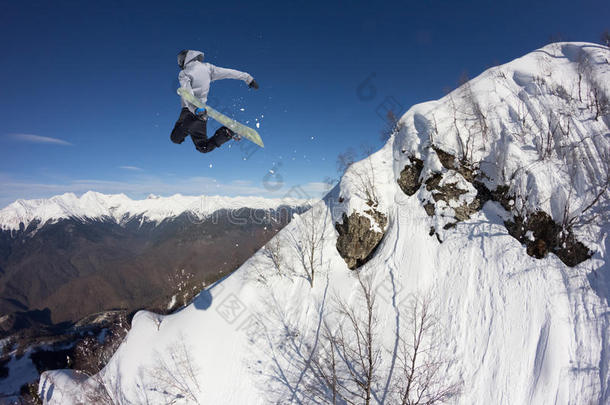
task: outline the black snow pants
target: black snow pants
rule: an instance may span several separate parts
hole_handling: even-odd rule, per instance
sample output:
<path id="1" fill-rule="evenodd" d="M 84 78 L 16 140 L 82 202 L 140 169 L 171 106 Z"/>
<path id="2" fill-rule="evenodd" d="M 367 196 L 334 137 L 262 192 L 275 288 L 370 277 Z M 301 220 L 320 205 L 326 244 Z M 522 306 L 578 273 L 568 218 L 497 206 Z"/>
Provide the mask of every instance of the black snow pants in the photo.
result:
<path id="1" fill-rule="evenodd" d="M 218 129 L 211 138 L 208 139 L 206 134 L 207 130 L 207 120 L 201 119 L 196 116 L 187 108 L 182 108 L 180 115 L 172 131 L 170 138 L 174 143 L 181 144 L 189 134 L 197 150 L 202 153 L 210 152 L 225 143 L 232 138 L 233 134 L 231 130 L 224 126 Z"/>

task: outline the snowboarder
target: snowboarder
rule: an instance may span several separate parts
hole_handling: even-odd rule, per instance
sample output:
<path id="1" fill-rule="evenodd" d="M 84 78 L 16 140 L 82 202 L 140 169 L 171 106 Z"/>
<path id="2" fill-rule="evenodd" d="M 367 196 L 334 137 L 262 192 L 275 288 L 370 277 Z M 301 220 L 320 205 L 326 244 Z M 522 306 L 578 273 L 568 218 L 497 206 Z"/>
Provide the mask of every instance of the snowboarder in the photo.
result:
<path id="1" fill-rule="evenodd" d="M 203 62 L 204 53 L 196 50 L 183 50 L 178 55 L 178 64 L 181 69 L 179 76 L 180 85 L 188 90 L 204 104 L 207 100 L 210 85 L 212 81 L 224 79 L 234 79 L 243 80 L 251 88 L 258 89 L 259 85 L 250 74 L 231 69 L 218 67 L 211 64 Z M 238 139 L 230 129 L 225 126 L 219 128 L 209 140 L 206 135 L 207 117 L 206 111 L 182 100 L 182 110 L 170 136 L 172 142 L 179 144 L 183 142 L 186 137 L 190 135 L 198 151 L 204 153 L 210 152 L 234 137 Z"/>

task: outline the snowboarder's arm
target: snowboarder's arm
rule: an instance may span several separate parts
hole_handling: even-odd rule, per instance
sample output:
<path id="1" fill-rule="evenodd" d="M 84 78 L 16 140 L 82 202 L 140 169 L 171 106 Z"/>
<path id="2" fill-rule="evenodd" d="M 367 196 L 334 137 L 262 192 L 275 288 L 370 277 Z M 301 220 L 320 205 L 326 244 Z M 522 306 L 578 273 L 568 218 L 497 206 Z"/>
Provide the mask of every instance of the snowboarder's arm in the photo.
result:
<path id="1" fill-rule="evenodd" d="M 180 71 L 178 79 L 181 87 L 187 89 L 193 95 L 193 91 L 191 85 L 191 77 L 184 72 L 184 70 Z"/>
<path id="2" fill-rule="evenodd" d="M 232 79 L 241 80 L 249 84 L 252 82 L 253 78 L 249 73 L 243 72 L 237 70 L 219 67 L 210 64 L 211 76 L 211 81 L 226 79 Z"/>
<path id="3" fill-rule="evenodd" d="M 183 71 L 181 71 L 178 78 L 180 83 L 180 86 L 185 89 L 192 95 L 194 96 L 194 93 L 192 89 L 191 82 L 191 77 Z M 197 107 L 190 103 L 186 101 L 182 97 L 181 103 L 182 107 L 184 107 L 188 108 L 191 112 L 195 113 L 195 110 Z"/>

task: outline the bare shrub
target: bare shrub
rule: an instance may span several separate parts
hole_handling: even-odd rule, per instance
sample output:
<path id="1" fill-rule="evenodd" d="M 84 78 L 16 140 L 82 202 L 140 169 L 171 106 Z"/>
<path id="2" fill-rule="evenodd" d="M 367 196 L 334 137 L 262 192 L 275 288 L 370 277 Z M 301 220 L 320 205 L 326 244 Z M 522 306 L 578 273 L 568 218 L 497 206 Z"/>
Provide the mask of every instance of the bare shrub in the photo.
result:
<path id="1" fill-rule="evenodd" d="M 595 113 L 594 119 L 598 120 L 599 118 L 610 114 L 610 99 L 603 89 L 603 87 L 599 81 L 595 76 L 594 69 L 590 60 L 585 53 L 581 52 L 578 62 L 578 73 L 579 77 L 578 81 L 579 95 L 579 100 L 582 101 L 582 97 L 580 95 L 582 78 L 587 83 L 588 87 L 588 100 L 587 100 L 590 110 Z"/>
<path id="2" fill-rule="evenodd" d="M 191 354 L 191 350 L 186 344 L 183 337 L 171 346 L 165 354 L 158 353 L 156 365 L 152 368 L 148 377 L 152 382 L 150 390 L 161 394 L 165 399 L 167 403 L 174 403 L 179 400 L 185 400 L 189 403 L 201 404 L 202 394 L 197 378 L 200 371 Z"/>
<path id="3" fill-rule="evenodd" d="M 589 62 L 585 52 L 582 51 L 579 53 L 577 67 L 578 78 L 577 82 L 578 96 L 579 101 L 582 102 L 582 82 L 585 75 L 589 69 Z"/>
<path id="4" fill-rule="evenodd" d="M 452 94 L 448 94 L 450 106 L 452 113 L 452 123 L 454 128 L 456 132 L 456 138 L 458 142 L 459 150 L 460 148 L 461 161 L 467 161 L 470 153 L 468 147 L 469 143 L 464 144 L 458 123 L 459 122 L 458 115 L 458 109 L 455 101 Z"/>
<path id="5" fill-rule="evenodd" d="M 555 145 L 559 144 L 559 140 L 567 138 L 570 132 L 570 116 L 564 117 L 559 113 L 549 110 L 544 118 L 543 125 L 544 130 L 538 131 L 536 145 L 540 158 L 543 160 L 551 158 Z"/>
<path id="6" fill-rule="evenodd" d="M 355 179 L 356 193 L 371 207 L 377 207 L 379 203 L 379 198 L 377 189 L 375 176 L 376 170 L 373 165 L 371 157 L 369 155 L 363 162 L 362 166 L 353 169 L 351 172 Z"/>
<path id="7" fill-rule="evenodd" d="M 608 211 L 604 209 L 600 210 L 595 210 L 595 208 L 608 203 L 610 182 L 610 174 L 606 173 L 606 177 L 599 182 L 594 191 L 593 196 L 580 207 L 573 209 L 573 198 L 574 188 L 571 187 L 565 202 L 562 221 L 561 225 L 564 231 L 564 235 L 568 235 L 573 228 L 577 228 L 594 222 L 598 222 L 603 213 Z"/>
<path id="8" fill-rule="evenodd" d="M 434 315 L 430 299 L 417 296 L 413 296 L 409 303 L 406 316 L 407 328 L 399 337 L 400 342 L 398 359 L 399 371 L 394 383 L 394 389 L 395 403 L 403 405 L 417 405 L 442 403 L 457 395 L 461 392 L 461 383 L 448 380 L 441 370 L 449 361 L 440 355 L 441 351 L 438 329 L 438 320 Z"/>
<path id="9" fill-rule="evenodd" d="M 461 393 L 461 383 L 448 379 L 443 370 L 451 361 L 442 354 L 442 341 L 438 332 L 438 320 L 429 299 L 413 296 L 403 312 L 397 312 L 403 326 L 396 328 L 396 361 L 391 365 L 382 363 L 383 346 L 380 334 L 381 325 L 378 318 L 377 293 L 370 278 L 357 274 L 357 293 L 350 304 L 336 296 L 330 306 L 330 313 L 320 308 L 317 333 L 309 334 L 292 324 L 282 315 L 281 324 L 286 325 L 286 338 L 273 344 L 276 381 L 281 381 L 286 392 L 275 390 L 274 394 L 300 404 L 358 404 L 387 403 L 407 405 L 444 403 Z M 279 359 L 288 360 L 284 364 Z"/>
<path id="10" fill-rule="evenodd" d="M 452 113 L 453 126 L 456 132 L 456 138 L 458 142 L 460 157 L 460 161 L 464 164 L 474 165 L 474 152 L 478 141 L 484 150 L 486 147 L 486 142 L 489 136 L 489 128 L 486 116 L 472 89 L 470 82 L 467 75 L 463 74 L 460 79 L 460 86 L 458 90 L 460 96 L 457 103 L 452 93 L 448 95 L 449 102 Z M 463 134 L 460 130 L 460 124 L 465 128 L 466 134 Z M 466 135 L 464 140 L 463 135 Z"/>
<path id="11" fill-rule="evenodd" d="M 88 375 L 95 375 L 107 364 L 122 342 L 129 330 L 129 324 L 126 313 L 120 313 L 117 319 L 108 327 L 103 330 L 101 337 L 91 336 L 87 336 L 77 344 L 74 351 L 73 368 Z"/>
<path id="12" fill-rule="evenodd" d="M 591 91 L 591 105 L 595 112 L 595 116 L 594 119 L 597 120 L 601 117 L 605 116 L 610 114 L 610 100 L 599 84 L 594 82 Z"/>
<path id="13" fill-rule="evenodd" d="M 271 262 L 274 269 L 278 275 L 282 276 L 284 271 L 285 261 L 282 251 L 283 243 L 283 236 L 278 234 L 273 238 L 264 246 L 262 251 L 264 256 L 268 258 Z"/>
<path id="14" fill-rule="evenodd" d="M 20 389 L 20 395 L 18 399 L 13 404 L 20 405 L 42 405 L 43 401 L 38 394 L 38 383 L 37 382 L 33 383 L 24 384 Z"/>
<path id="15" fill-rule="evenodd" d="M 388 110 L 386 114 L 385 120 L 385 124 L 380 133 L 380 140 L 385 143 L 392 135 L 398 131 L 398 125 L 399 119 L 392 110 Z"/>
<path id="16" fill-rule="evenodd" d="M 342 397 L 350 403 L 358 403 L 362 400 L 365 405 L 371 404 L 373 384 L 381 377 L 378 368 L 381 357 L 381 346 L 377 340 L 379 324 L 377 315 L 376 296 L 373 290 L 371 278 L 364 279 L 358 272 L 358 280 L 361 296 L 358 297 L 358 305 L 350 306 L 345 301 L 337 299 L 337 309 L 339 316 L 345 319 L 345 323 L 340 323 L 336 333 L 332 335 L 328 344 L 332 345 L 338 354 L 338 358 L 343 362 L 343 369 L 347 371 L 343 376 L 335 377 L 339 392 L 343 392 Z"/>
<path id="17" fill-rule="evenodd" d="M 464 89 L 464 99 L 466 107 L 466 120 L 475 121 L 470 127 L 467 143 L 471 143 L 469 147 L 471 152 L 470 161 L 472 164 L 472 152 L 477 135 L 481 137 L 483 150 L 485 149 L 489 136 L 489 129 L 486 116 L 472 89 L 469 80 L 463 85 Z"/>
<path id="18" fill-rule="evenodd" d="M 100 374 L 96 374 L 89 377 L 90 379 L 88 382 L 84 396 L 88 403 L 104 405 L 118 405 L 124 403 L 118 398 L 123 398 L 123 397 L 118 388 L 118 381 L 110 385 L 107 381 L 106 382 Z"/>
<path id="19" fill-rule="evenodd" d="M 341 176 L 346 171 L 348 167 L 352 165 L 357 159 L 357 154 L 354 148 L 350 147 L 345 151 L 341 153 L 337 157 L 337 171 Z"/>
<path id="20" fill-rule="evenodd" d="M 318 270 L 321 266 L 321 256 L 325 238 L 325 232 L 326 220 L 325 216 L 316 216 L 315 207 L 300 216 L 296 223 L 296 232 L 291 235 L 292 246 L 297 256 L 300 266 L 305 277 L 309 282 L 311 287 L 313 287 L 315 277 Z"/>

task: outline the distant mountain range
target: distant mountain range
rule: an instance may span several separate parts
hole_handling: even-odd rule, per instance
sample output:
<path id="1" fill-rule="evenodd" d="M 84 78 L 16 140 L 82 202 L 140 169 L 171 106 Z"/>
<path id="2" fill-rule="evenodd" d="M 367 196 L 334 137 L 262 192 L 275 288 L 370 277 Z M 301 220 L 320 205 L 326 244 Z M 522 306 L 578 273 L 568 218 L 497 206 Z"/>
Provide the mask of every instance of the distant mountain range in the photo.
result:
<path id="1" fill-rule="evenodd" d="M 306 201 L 292 198 L 272 199 L 257 197 L 188 196 L 177 194 L 170 197 L 162 197 L 151 194 L 145 200 L 132 200 L 124 194 L 109 195 L 90 191 L 79 197 L 72 193 L 55 196 L 48 199 L 18 200 L 4 208 L 0 212 L 0 230 L 26 230 L 31 224 L 44 225 L 57 222 L 63 219 L 77 219 L 82 221 L 93 220 L 101 220 L 125 224 L 137 218 L 144 222 L 158 223 L 186 214 L 195 220 L 203 220 L 219 210 L 235 210 L 247 208 L 261 210 L 275 209 L 281 206 L 287 206 L 294 207 L 304 205 Z"/>
<path id="2" fill-rule="evenodd" d="M 107 195 L 88 191 L 80 197 L 70 193 L 39 200 L 19 200 L 0 210 L 0 315 L 0 336 L 42 323 L 75 322 L 91 313 L 120 308 L 129 311 L 145 307 L 167 310 L 177 289 L 214 281 L 238 267 L 291 219 L 292 215 L 305 210 L 308 201 L 292 199 L 269 199 L 253 197 L 183 196 L 160 197 L 152 195 L 143 200 L 133 200 L 124 195 Z"/>

